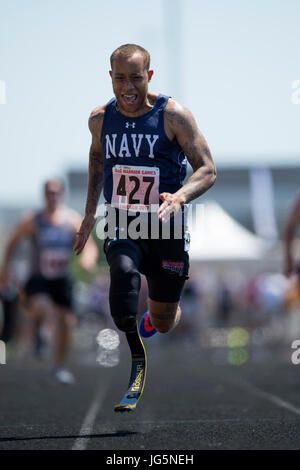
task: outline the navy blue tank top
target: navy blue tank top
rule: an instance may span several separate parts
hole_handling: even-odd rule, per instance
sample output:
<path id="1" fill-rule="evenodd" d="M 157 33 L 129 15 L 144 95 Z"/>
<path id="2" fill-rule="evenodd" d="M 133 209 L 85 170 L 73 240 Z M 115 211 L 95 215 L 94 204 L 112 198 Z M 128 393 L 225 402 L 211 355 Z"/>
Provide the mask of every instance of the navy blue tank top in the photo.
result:
<path id="1" fill-rule="evenodd" d="M 106 106 L 102 128 L 101 141 L 102 146 L 104 170 L 103 181 L 104 198 L 107 203 L 111 203 L 113 187 L 113 177 L 112 170 L 115 165 L 144 166 L 149 167 L 158 167 L 160 176 L 159 181 L 159 192 L 168 192 L 173 193 L 182 187 L 184 179 L 186 175 L 186 168 L 187 160 L 182 149 L 176 140 L 172 141 L 167 137 L 164 127 L 164 110 L 169 98 L 168 96 L 159 94 L 152 109 L 143 115 L 136 117 L 128 117 L 120 113 L 117 109 L 116 102 L 116 98 L 111 99 Z"/>
<path id="2" fill-rule="evenodd" d="M 42 212 L 37 212 L 34 218 L 35 232 L 32 241 L 32 272 L 36 274 L 41 274 L 46 278 L 51 279 L 64 277 L 69 274 L 69 263 L 72 251 L 71 252 L 74 241 L 74 233 L 67 222 L 57 226 L 50 223 L 44 216 Z"/>

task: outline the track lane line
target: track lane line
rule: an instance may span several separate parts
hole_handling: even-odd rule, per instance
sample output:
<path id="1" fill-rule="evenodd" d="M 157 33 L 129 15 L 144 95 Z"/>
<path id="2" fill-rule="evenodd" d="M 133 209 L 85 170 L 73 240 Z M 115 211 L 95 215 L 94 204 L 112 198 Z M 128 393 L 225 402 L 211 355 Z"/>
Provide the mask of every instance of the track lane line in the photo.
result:
<path id="1" fill-rule="evenodd" d="M 72 447 L 72 450 L 85 450 L 88 444 L 89 440 L 89 436 L 92 432 L 95 420 L 106 395 L 108 388 L 108 384 L 103 385 L 103 381 L 98 387 L 93 400 L 85 416 L 83 423 L 79 432 L 79 437 L 75 441 Z"/>
<path id="2" fill-rule="evenodd" d="M 286 409 L 292 413 L 293 413 L 300 416 L 300 408 L 299 408 L 277 396 L 263 390 L 253 385 L 250 382 L 244 381 L 235 382 L 235 383 L 248 391 L 249 391 L 255 395 L 259 396 L 274 404 L 275 404 L 279 407 Z"/>

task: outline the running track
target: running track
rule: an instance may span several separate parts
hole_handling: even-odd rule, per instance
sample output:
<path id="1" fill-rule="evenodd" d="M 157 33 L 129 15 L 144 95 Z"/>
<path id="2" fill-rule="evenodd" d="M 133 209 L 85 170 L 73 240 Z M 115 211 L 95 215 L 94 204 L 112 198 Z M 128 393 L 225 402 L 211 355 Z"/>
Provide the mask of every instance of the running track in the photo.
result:
<path id="1" fill-rule="evenodd" d="M 227 352 L 220 349 L 204 349 L 196 342 L 192 343 L 151 338 L 145 341 L 148 357 L 148 373 L 144 394 L 135 412 L 130 414 L 114 414 L 113 408 L 125 391 L 129 376 L 129 354 L 125 343 L 121 341 L 121 358 L 118 366 L 109 368 L 100 367 L 92 360 L 82 363 L 83 353 L 73 352 L 69 362 L 77 378 L 76 386 L 69 387 L 53 384 L 47 377 L 47 364 L 38 362 L 29 356 L 7 358 L 7 365 L 0 365 L 0 407 L 1 411 L 0 430 L 0 449 L 75 450 L 145 450 L 282 449 L 300 449 L 300 366 L 293 365 L 290 359 L 292 351 L 288 344 L 251 348 L 248 362 L 239 366 L 229 365 L 224 358 Z"/>

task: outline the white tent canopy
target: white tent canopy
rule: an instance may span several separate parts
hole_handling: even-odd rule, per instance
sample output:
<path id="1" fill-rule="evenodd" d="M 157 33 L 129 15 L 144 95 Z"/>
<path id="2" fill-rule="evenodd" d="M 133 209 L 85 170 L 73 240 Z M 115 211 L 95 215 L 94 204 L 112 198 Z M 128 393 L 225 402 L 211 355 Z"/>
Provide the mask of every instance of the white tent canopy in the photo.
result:
<path id="1" fill-rule="evenodd" d="M 202 216 L 198 217 L 193 223 L 189 223 L 189 227 L 191 236 L 190 253 L 190 260 L 258 260 L 262 258 L 270 246 L 270 243 L 258 237 L 238 223 L 215 202 L 209 201 L 202 205 Z"/>

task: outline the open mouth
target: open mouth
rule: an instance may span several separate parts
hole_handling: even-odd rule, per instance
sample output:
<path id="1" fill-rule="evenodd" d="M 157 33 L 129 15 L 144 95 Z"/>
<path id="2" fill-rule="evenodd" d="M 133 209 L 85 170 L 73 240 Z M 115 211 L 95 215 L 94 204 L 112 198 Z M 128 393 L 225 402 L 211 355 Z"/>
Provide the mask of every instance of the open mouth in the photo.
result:
<path id="1" fill-rule="evenodd" d="M 121 96 L 123 100 L 126 105 L 131 106 L 135 104 L 137 100 L 137 95 L 135 94 L 125 95 L 125 94 Z"/>

